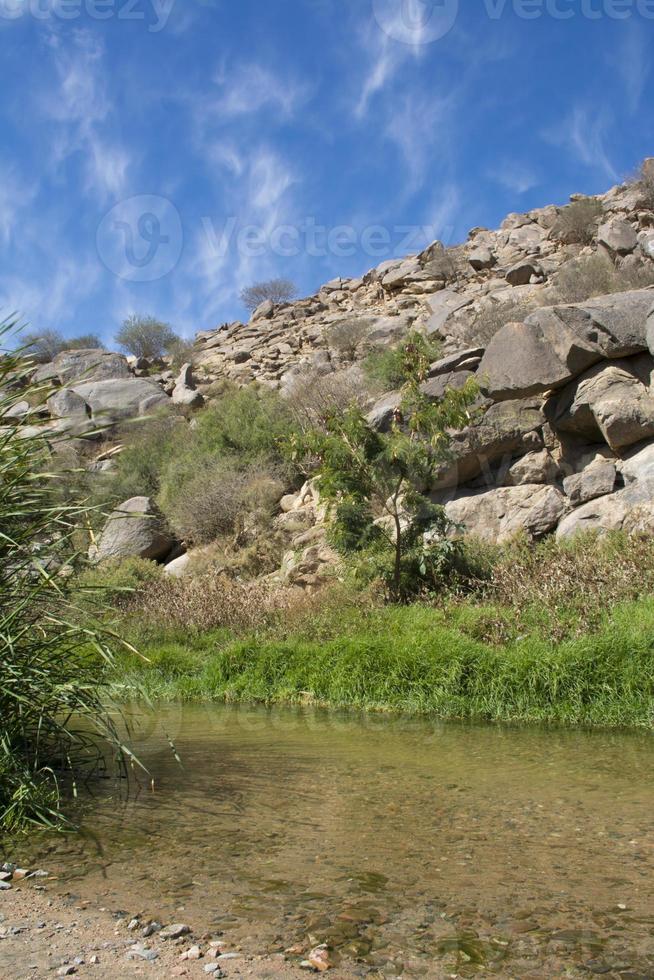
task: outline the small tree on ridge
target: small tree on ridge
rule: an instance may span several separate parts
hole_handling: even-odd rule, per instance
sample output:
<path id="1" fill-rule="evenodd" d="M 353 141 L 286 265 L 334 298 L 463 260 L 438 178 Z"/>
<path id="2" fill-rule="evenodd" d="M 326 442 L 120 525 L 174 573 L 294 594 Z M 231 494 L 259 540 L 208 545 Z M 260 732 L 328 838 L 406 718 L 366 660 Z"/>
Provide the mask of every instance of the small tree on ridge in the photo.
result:
<path id="1" fill-rule="evenodd" d="M 245 307 L 252 312 L 265 301 L 270 300 L 276 305 L 289 302 L 297 296 L 297 288 L 291 280 L 283 278 L 277 278 L 256 283 L 242 290 L 240 297 Z"/>

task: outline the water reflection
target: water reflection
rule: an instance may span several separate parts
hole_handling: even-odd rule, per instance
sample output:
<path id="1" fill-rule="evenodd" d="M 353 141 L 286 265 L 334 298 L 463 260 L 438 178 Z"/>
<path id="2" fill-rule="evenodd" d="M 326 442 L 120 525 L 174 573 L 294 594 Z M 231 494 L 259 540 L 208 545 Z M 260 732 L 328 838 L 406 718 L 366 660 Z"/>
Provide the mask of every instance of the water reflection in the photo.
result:
<path id="1" fill-rule="evenodd" d="M 443 975 L 587 976 L 591 972 L 654 976 L 653 857 L 654 787 L 651 776 L 654 753 L 651 736 L 488 727 L 308 710 L 264 710 L 175 705 L 146 718 L 130 709 L 136 749 L 156 781 L 153 793 L 147 779 L 132 779 L 129 788 L 108 782 L 85 806 L 82 836 L 39 840 L 37 862 L 61 874 L 61 887 L 107 907 L 172 919 L 181 906 L 197 927 L 217 931 L 262 952 L 327 941 L 347 963 L 357 961 L 388 974 Z M 172 741 L 184 762 L 181 768 L 170 749 Z"/>

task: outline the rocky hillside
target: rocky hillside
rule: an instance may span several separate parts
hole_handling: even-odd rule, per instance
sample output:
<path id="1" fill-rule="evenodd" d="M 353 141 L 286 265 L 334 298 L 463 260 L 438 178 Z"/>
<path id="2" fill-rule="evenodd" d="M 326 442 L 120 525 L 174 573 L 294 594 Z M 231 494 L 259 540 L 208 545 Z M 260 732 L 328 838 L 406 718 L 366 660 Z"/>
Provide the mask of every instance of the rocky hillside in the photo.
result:
<path id="1" fill-rule="evenodd" d="M 476 423 L 454 438 L 455 460 L 441 470 L 434 495 L 454 521 L 486 540 L 502 541 L 522 530 L 535 539 L 554 533 L 564 538 L 582 528 L 654 529 L 654 160 L 648 160 L 640 180 L 613 188 L 601 198 L 572 197 L 570 205 L 509 215 L 497 231 L 473 228 L 466 243 L 450 249 L 436 242 L 417 255 L 382 263 L 359 279 L 333 280 L 311 297 L 277 307 L 268 301 L 257 309 L 248 323 L 237 322 L 197 334 L 194 361 L 178 374 L 114 354 L 99 351 L 65 352 L 37 372 L 62 386 L 47 404 L 52 431 L 67 431 L 80 440 L 92 439 L 97 426 L 146 414 L 171 402 L 191 410 L 210 400 L 217 382 L 266 386 L 310 406 L 311 399 L 359 397 L 376 427 L 388 425 L 400 396 L 392 390 L 373 397 L 363 383 L 361 361 L 372 349 L 390 346 L 415 329 L 441 341 L 441 357 L 433 364 L 424 390 L 435 399 L 475 375 L 482 393 Z M 288 551 L 281 574 L 282 579 L 312 586 L 333 557 L 321 539 L 322 514 L 313 486 L 282 500 L 276 526 L 288 532 Z M 173 539 L 155 550 L 158 561 L 180 554 Z M 112 446 L 89 464 L 100 469 L 111 467 Z M 151 548 L 139 546 L 132 553 L 155 555 Z"/>

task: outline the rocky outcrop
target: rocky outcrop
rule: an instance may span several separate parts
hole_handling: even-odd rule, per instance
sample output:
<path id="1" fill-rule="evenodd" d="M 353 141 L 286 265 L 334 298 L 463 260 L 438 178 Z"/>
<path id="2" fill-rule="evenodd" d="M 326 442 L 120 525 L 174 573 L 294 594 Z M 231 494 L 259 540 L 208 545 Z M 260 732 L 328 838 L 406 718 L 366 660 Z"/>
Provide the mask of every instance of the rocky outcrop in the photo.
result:
<path id="1" fill-rule="evenodd" d="M 505 487 L 465 494 L 446 504 L 445 508 L 448 518 L 466 532 L 480 539 L 494 543 L 503 543 L 522 531 L 534 539 L 539 539 L 555 530 L 568 508 L 565 496 L 556 487 L 536 485 L 526 485 L 515 487 Z"/>
<path id="2" fill-rule="evenodd" d="M 158 408 L 167 407 L 171 402 L 159 385 L 149 380 L 131 377 L 123 379 L 112 379 L 73 384 L 68 391 L 75 395 L 85 403 L 92 418 L 98 425 L 109 425 L 123 419 L 146 415 Z"/>
<path id="3" fill-rule="evenodd" d="M 102 349 L 85 349 L 60 352 L 52 362 L 41 366 L 35 373 L 35 381 L 52 380 L 64 386 L 74 381 L 91 382 L 112 379 L 123 379 L 130 378 L 132 374 L 127 358 L 120 354 L 106 351 Z"/>
<path id="4" fill-rule="evenodd" d="M 157 561 L 165 559 L 176 542 L 148 497 L 135 497 L 121 504 L 110 516 L 95 545 L 91 547 L 89 555 L 91 560 L 98 563 L 111 559 L 120 559 L 132 557 Z"/>
<path id="5" fill-rule="evenodd" d="M 176 379 L 171 370 L 153 376 L 151 366 L 102 351 L 67 352 L 39 370 L 63 387 L 47 403 L 54 425 L 82 435 L 97 427 L 171 406 L 180 406 L 181 424 L 188 424 L 188 411 L 211 399 L 213 383 L 258 384 L 292 398 L 301 390 L 309 415 L 319 401 L 319 390 L 333 382 L 330 397 L 344 401 L 357 397 L 375 428 L 386 431 L 398 416 L 400 392 L 367 389 L 360 362 L 372 351 L 388 348 L 414 329 L 441 343 L 442 351 L 425 378 L 422 391 L 434 400 L 476 378 L 481 392 L 468 428 L 452 434 L 450 453 L 436 472 L 432 496 L 461 527 L 488 540 L 502 541 L 519 531 L 536 539 L 555 532 L 564 538 L 582 529 L 649 528 L 654 503 L 654 287 L 632 288 L 576 302 L 563 302 L 559 283 L 590 259 L 611 275 L 597 280 L 597 291 L 618 289 L 621 282 L 654 283 L 654 210 L 638 185 L 621 185 L 597 200 L 597 226 L 588 245 L 588 230 L 562 227 L 562 208 L 551 206 L 508 216 L 498 230 L 474 228 L 465 243 L 450 249 L 435 241 L 418 254 L 388 259 L 357 279 L 333 279 L 312 296 L 288 304 L 262 303 L 248 323 L 234 322 L 197 334 L 193 360 Z M 332 559 L 324 540 L 320 506 L 306 487 L 301 494 L 284 499 L 272 530 L 290 544 L 279 580 L 311 588 L 320 583 Z"/>

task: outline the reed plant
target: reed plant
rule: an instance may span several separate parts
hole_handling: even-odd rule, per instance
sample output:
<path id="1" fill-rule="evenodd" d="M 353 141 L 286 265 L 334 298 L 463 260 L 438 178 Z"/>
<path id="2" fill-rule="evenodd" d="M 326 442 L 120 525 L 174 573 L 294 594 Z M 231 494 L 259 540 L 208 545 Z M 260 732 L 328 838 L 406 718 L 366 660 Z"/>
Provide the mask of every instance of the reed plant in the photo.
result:
<path id="1" fill-rule="evenodd" d="M 17 322 L 13 318 L 0 323 L 0 372 L 0 830 L 13 831 L 36 825 L 60 826 L 65 822 L 63 800 L 89 774 L 114 762 L 124 767 L 130 754 L 119 738 L 111 706 L 106 703 L 97 682 L 104 667 L 111 666 L 117 638 L 102 628 L 91 607 L 102 611 L 102 595 L 82 596 L 75 571 L 85 559 L 75 551 L 74 536 L 87 523 L 86 504 L 66 502 L 57 485 L 65 476 L 53 463 L 59 437 L 26 405 L 41 405 L 50 393 L 48 384 L 33 381 L 35 363 L 23 351 L 15 349 Z"/>

